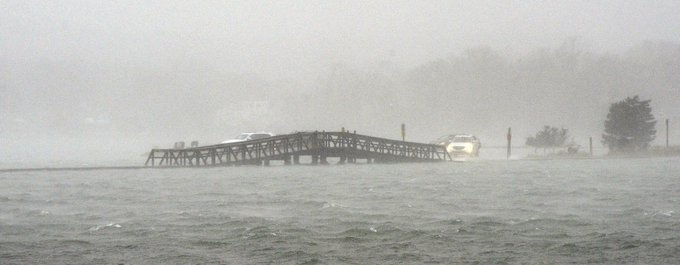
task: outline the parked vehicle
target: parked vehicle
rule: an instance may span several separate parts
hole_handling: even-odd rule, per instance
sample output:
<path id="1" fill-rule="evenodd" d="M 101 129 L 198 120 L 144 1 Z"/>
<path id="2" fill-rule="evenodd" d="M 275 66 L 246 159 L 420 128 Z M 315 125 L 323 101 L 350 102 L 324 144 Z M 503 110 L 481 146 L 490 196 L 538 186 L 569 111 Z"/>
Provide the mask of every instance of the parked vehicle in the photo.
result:
<path id="1" fill-rule="evenodd" d="M 468 134 L 454 134 L 441 137 L 432 143 L 445 146 L 448 153 L 453 157 L 461 156 L 474 157 L 479 157 L 479 150 L 481 147 L 481 143 L 479 139 L 475 136 Z"/>
<path id="2" fill-rule="evenodd" d="M 233 143 L 243 142 L 246 141 L 262 139 L 270 137 L 275 136 L 275 134 L 267 132 L 250 132 L 248 133 L 243 133 L 239 135 L 233 139 L 227 140 L 222 142 L 222 144 Z"/>
<path id="3" fill-rule="evenodd" d="M 479 157 L 479 149 L 481 148 L 481 144 L 480 140 L 476 137 L 472 135 L 456 135 L 453 139 L 451 143 L 447 147 L 447 151 L 453 156 L 460 156 Z"/>

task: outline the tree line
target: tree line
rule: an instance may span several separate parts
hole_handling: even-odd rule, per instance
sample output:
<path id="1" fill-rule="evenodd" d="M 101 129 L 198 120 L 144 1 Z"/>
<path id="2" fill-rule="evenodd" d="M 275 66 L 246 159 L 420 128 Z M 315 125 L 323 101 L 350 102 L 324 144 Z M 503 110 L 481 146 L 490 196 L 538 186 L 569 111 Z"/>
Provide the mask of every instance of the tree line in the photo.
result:
<path id="1" fill-rule="evenodd" d="M 640 151 L 648 149 L 651 142 L 655 139 L 656 133 L 655 125 L 656 121 L 653 115 L 650 105 L 651 100 L 642 100 L 636 95 L 614 103 L 610 105 L 609 110 L 604 123 L 604 132 L 602 135 L 602 143 L 612 152 L 629 152 Z M 549 126 L 545 125 L 543 129 L 537 132 L 535 136 L 531 136 L 526 139 L 526 145 L 536 148 L 553 149 L 564 146 L 568 139 L 568 129 Z"/>

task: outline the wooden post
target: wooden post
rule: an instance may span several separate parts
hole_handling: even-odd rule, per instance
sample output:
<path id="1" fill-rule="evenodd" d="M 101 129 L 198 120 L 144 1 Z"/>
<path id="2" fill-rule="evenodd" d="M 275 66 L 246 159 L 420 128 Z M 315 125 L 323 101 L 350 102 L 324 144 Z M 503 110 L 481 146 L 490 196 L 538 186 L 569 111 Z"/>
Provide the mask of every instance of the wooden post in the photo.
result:
<path id="1" fill-rule="evenodd" d="M 668 150 L 669 146 L 669 120 L 667 117 L 666 122 L 666 147 Z"/>
<path id="2" fill-rule="evenodd" d="M 402 141 L 405 141 L 405 125 L 403 122 L 401 125 L 401 133 Z"/>
<path id="3" fill-rule="evenodd" d="M 592 141 L 592 137 L 590 137 L 589 140 L 589 150 L 591 157 L 593 154 L 593 148 Z"/>
<path id="4" fill-rule="evenodd" d="M 151 161 L 151 165 L 152 167 L 155 166 L 155 157 L 154 155 L 155 149 L 152 149 L 145 163 L 145 166 L 148 166 L 149 161 Z"/>
<path id="5" fill-rule="evenodd" d="M 511 142 L 512 136 L 511 131 L 511 127 L 509 127 L 507 133 L 507 159 L 509 159 L 511 155 Z"/>

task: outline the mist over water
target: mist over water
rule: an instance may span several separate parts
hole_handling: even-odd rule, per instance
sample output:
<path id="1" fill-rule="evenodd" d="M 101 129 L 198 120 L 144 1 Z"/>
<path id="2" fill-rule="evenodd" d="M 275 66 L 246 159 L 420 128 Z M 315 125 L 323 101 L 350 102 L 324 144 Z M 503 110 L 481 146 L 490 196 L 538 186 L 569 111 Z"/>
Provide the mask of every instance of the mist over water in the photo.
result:
<path id="1" fill-rule="evenodd" d="M 0 182 L 13 184 L 0 186 L 0 259 L 7 264 L 52 263 L 160 264 L 169 263 L 234 264 L 337 264 L 568 263 L 621 264 L 674 264 L 680 262 L 680 222 L 678 213 L 680 160 L 676 158 L 634 159 L 525 161 L 475 161 L 463 163 L 271 167 L 241 167 L 167 170 L 119 170 L 0 173 Z"/>
<path id="2" fill-rule="evenodd" d="M 0 6 L 0 119 L 1 163 L 26 166 L 65 162 L 82 163 L 133 161 L 153 147 L 170 147 L 174 142 L 199 140 L 201 144 L 217 143 L 249 131 L 269 131 L 279 134 L 302 130 L 339 130 L 343 127 L 370 135 L 399 139 L 399 124 L 406 123 L 409 140 L 427 142 L 447 133 L 473 133 L 492 146 L 502 144 L 506 127 L 514 127 L 517 137 L 528 137 L 544 125 L 566 127 L 580 145 L 593 136 L 598 144 L 608 104 L 634 94 L 650 100 L 657 119 L 671 118 L 673 144 L 680 138 L 678 101 L 680 96 L 680 20 L 677 1 L 602 1 L 536 2 L 518 1 L 434 2 L 430 1 L 353 3 L 349 2 L 219 2 L 186 3 L 173 1 L 96 3 L 87 1 L 1 1 Z"/>
<path id="3" fill-rule="evenodd" d="M 610 104 L 631 96 L 650 101 L 657 132 L 650 155 L 672 155 L 680 141 L 680 1 L 242 1 L 0 1 L 0 264 L 391 264 L 514 263 L 680 264 L 679 180 L 680 162 L 677 157 L 634 158 L 608 155 L 600 140 Z M 151 148 L 169 148 L 177 141 L 214 145 L 244 132 L 347 131 L 399 140 L 401 123 L 406 127 L 406 141 L 429 142 L 443 135 L 466 133 L 478 137 L 483 145 L 479 158 L 447 163 L 187 168 L 174 169 L 18 171 L 11 168 L 109 166 L 142 166 Z M 581 145 L 580 153 L 568 157 L 559 151 L 526 147 L 524 141 L 546 125 L 569 130 L 568 144 Z M 513 128 L 512 157 L 506 158 L 506 131 Z M 669 121 L 670 150 L 658 147 L 665 145 L 665 120 Z M 594 144 L 594 156 L 586 155 L 590 136 Z"/>

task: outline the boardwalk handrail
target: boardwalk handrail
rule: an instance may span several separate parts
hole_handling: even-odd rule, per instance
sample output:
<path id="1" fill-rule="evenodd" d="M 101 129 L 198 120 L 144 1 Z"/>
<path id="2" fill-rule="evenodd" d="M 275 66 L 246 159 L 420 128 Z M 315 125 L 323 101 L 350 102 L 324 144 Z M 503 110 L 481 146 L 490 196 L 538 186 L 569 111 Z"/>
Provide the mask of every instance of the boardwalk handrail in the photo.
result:
<path id="1" fill-rule="evenodd" d="M 319 162 L 324 163 L 327 157 L 340 157 L 342 162 L 346 161 L 353 162 L 357 159 L 365 159 L 369 162 L 392 162 L 443 161 L 452 159 L 443 146 L 436 145 L 402 141 L 344 132 L 300 132 L 291 134 L 275 136 L 263 139 L 182 149 L 152 149 L 144 165 L 171 167 L 176 166 L 207 166 L 269 163 L 269 160 L 283 160 L 286 164 L 290 164 L 293 157 L 295 163 L 299 163 L 299 156 L 311 156 L 313 164 Z"/>

